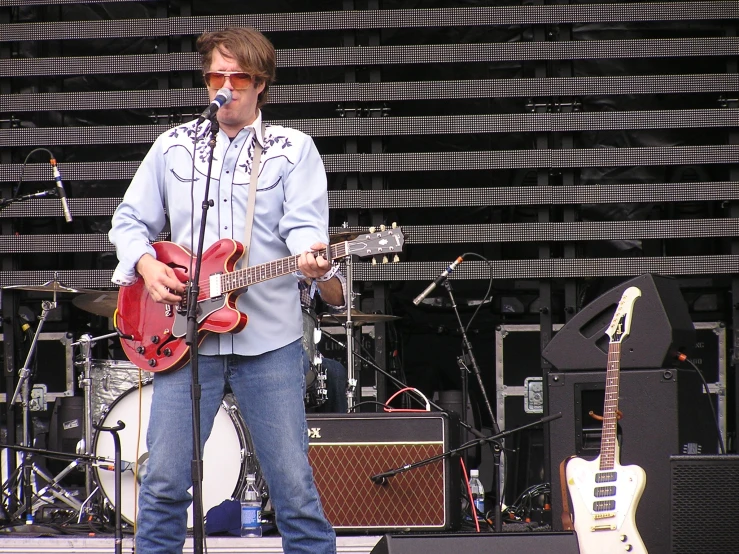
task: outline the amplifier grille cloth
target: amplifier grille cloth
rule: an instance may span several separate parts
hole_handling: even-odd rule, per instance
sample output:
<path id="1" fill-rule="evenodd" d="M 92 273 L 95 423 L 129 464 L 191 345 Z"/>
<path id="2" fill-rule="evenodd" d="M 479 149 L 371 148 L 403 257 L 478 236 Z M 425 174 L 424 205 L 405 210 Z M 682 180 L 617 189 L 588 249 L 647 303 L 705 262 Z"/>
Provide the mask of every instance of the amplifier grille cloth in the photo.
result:
<path id="1" fill-rule="evenodd" d="M 382 528 L 405 527 L 432 527 L 443 528 L 445 524 L 444 503 L 444 464 L 440 461 L 406 471 L 389 478 L 387 484 L 383 486 L 372 483 L 370 476 L 443 453 L 442 443 L 419 444 L 395 443 L 368 444 L 310 444 L 309 459 L 314 471 L 314 476 L 327 518 L 334 527 L 375 527 Z"/>

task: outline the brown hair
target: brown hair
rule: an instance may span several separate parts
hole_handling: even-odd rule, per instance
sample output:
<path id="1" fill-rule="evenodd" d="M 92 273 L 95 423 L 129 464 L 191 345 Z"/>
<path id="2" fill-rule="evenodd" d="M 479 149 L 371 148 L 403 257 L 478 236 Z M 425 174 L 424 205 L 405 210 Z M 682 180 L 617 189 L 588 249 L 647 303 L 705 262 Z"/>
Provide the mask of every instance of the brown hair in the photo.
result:
<path id="1" fill-rule="evenodd" d="M 275 81 L 276 65 L 276 58 L 274 46 L 261 32 L 249 27 L 233 27 L 219 31 L 203 33 L 197 40 L 196 45 L 197 50 L 201 56 L 201 66 L 204 73 L 208 71 L 212 62 L 213 51 L 217 48 L 224 57 L 236 60 L 242 70 L 253 76 L 253 84 L 256 88 L 260 83 L 265 83 L 264 90 L 258 95 L 257 108 L 263 106 L 267 101 L 269 86 Z"/>

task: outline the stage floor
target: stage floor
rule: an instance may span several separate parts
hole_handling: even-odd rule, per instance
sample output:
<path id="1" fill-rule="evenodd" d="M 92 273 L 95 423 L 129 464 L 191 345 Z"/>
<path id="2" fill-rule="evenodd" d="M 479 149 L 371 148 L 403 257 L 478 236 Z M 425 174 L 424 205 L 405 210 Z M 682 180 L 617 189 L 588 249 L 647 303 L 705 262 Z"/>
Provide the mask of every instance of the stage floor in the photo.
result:
<path id="1" fill-rule="evenodd" d="M 0 554 L 110 554 L 115 554 L 115 542 L 113 537 L 93 537 L 65 536 L 30 538 L 21 534 L 0 536 Z M 233 537 L 208 537 L 205 544 L 208 554 L 278 554 L 283 552 L 280 537 L 245 538 Z M 381 537 L 377 536 L 338 536 L 337 541 L 337 553 L 370 553 Z M 133 539 L 128 535 L 123 541 L 122 553 L 128 554 L 132 553 Z M 183 553 L 193 553 L 192 537 L 188 537 Z"/>

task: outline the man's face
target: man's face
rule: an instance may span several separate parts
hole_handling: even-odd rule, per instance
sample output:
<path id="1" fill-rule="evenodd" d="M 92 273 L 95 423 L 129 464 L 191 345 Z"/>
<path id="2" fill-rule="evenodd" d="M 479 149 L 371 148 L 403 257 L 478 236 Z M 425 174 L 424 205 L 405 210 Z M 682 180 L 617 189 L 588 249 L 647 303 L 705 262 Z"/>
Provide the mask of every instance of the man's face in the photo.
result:
<path id="1" fill-rule="evenodd" d="M 233 96 L 232 101 L 218 110 L 217 119 L 222 129 L 231 136 L 235 136 L 242 128 L 252 123 L 257 117 L 257 98 L 266 85 L 262 83 L 256 86 L 253 80 L 247 85 L 233 84 L 230 77 L 225 79 L 222 86 L 231 90 Z M 228 51 L 224 54 L 216 48 L 213 53 L 210 67 L 206 73 L 243 73 L 236 60 L 228 55 Z M 212 101 L 220 87 L 213 86 L 217 78 L 215 75 L 211 80 L 211 84 L 208 88 L 209 99 Z"/>

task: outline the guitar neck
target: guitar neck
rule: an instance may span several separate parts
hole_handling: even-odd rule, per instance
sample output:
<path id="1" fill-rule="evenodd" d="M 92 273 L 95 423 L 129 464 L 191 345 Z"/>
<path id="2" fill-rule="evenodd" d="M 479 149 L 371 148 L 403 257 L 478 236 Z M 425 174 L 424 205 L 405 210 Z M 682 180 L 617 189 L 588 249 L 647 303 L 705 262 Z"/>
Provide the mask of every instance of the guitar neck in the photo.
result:
<path id="1" fill-rule="evenodd" d="M 617 461 L 617 419 L 620 371 L 620 342 L 611 342 L 609 346 L 605 393 L 601 442 L 600 467 L 602 471 L 613 470 Z"/>
<path id="2" fill-rule="evenodd" d="M 226 293 L 298 271 L 298 261 L 301 255 L 296 255 L 283 258 L 262 264 L 227 273 L 221 274 L 221 290 Z M 330 260 L 345 257 L 348 253 L 347 242 L 341 242 L 315 252 L 316 255 L 320 255 Z"/>

